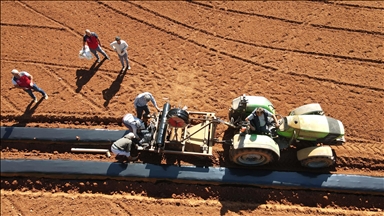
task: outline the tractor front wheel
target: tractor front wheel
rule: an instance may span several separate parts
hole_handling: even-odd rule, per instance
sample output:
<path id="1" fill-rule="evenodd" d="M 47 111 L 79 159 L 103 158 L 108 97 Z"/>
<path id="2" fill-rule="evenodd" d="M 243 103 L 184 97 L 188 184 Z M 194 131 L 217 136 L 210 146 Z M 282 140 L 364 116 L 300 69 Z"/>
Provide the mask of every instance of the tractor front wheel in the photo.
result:
<path id="1" fill-rule="evenodd" d="M 305 167 L 312 168 L 325 168 L 330 166 L 334 164 L 334 159 L 330 157 L 323 157 L 317 156 L 319 157 L 313 157 L 307 158 L 301 161 L 301 165 Z"/>
<path id="2" fill-rule="evenodd" d="M 242 149 L 234 149 L 230 150 L 230 159 L 235 163 L 239 165 L 246 166 L 259 166 L 267 164 L 273 161 L 274 160 L 273 153 L 270 151 L 265 149 L 249 148 L 244 148 Z"/>

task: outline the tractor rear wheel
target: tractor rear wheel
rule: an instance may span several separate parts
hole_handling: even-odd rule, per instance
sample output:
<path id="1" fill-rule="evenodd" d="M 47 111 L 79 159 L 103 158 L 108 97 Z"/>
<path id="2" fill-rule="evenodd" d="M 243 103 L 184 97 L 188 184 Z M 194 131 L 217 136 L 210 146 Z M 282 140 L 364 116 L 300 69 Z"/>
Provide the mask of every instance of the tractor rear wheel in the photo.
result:
<path id="1" fill-rule="evenodd" d="M 259 166 L 267 164 L 273 161 L 274 157 L 272 151 L 266 150 L 267 149 L 248 148 L 244 148 L 242 149 L 238 149 L 234 150 L 234 149 L 230 150 L 230 158 L 234 163 L 245 166 Z"/>
<path id="2" fill-rule="evenodd" d="M 334 159 L 329 157 L 323 157 L 317 156 L 319 157 L 313 157 L 307 158 L 301 161 L 301 165 L 308 168 L 325 168 L 330 166 L 334 164 Z"/>

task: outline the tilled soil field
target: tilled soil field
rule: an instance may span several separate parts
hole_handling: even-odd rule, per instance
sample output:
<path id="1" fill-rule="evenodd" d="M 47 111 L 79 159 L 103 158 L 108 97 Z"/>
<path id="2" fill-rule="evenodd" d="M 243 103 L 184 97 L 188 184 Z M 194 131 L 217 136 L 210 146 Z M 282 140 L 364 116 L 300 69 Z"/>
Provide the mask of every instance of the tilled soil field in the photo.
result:
<path id="1" fill-rule="evenodd" d="M 154 95 L 160 107 L 168 99 L 173 107 L 187 106 L 188 110 L 214 112 L 220 119 L 227 120 L 228 110 L 233 99 L 243 94 L 265 96 L 273 103 L 278 113 L 285 116 L 294 108 L 309 103 L 320 103 L 327 115 L 342 121 L 346 128 L 346 145 L 332 147 L 337 156 L 336 164 L 329 169 L 309 170 L 302 168 L 295 158 L 295 149 L 284 150 L 280 162 L 249 170 L 256 173 L 259 169 L 362 175 L 384 177 L 383 130 L 384 64 L 384 3 L 371 1 L 307 1 L 294 2 L 254 1 L 200 1 L 67 1 L 1 1 L 1 126 L 50 128 L 125 129 L 120 120 L 125 113 L 134 113 L 133 100 L 140 92 L 149 91 Z M 1 178 L 1 215 L 274 215 L 383 215 L 384 198 L 378 195 L 307 191 L 303 190 L 279 190 L 235 186 L 189 185 L 166 182 L 152 183 L 124 181 L 94 181 L 38 179 L 39 178 Z M 19 143 L 2 140 L 1 159 L 62 159 L 75 160 L 116 161 L 114 157 L 109 158 L 104 155 L 71 153 L 71 146 L 63 144 Z M 227 167 L 237 167 L 226 160 L 227 149 L 220 144 L 214 146 L 214 156 L 205 158 L 191 156 L 169 155 L 142 152 L 134 163 L 143 163 Z M 49 99 L 33 103 L 28 94 L 18 89 L 11 89 L 11 72 L 13 68 L 31 73 L 39 87 L 48 93 Z M 85 28 L 98 33 L 103 48 L 111 58 L 100 63 L 78 58 Z M 129 58 L 132 69 L 122 72 L 117 55 L 109 46 L 117 35 L 129 43 Z M 216 137 L 221 140 L 225 139 L 227 126 L 219 125 Z"/>

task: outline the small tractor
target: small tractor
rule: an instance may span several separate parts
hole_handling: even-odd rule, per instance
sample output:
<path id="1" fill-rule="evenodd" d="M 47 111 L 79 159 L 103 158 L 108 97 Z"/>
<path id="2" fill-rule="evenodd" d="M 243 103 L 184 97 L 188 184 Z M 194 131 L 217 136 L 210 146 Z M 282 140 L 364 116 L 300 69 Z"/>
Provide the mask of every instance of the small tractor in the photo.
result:
<path id="1" fill-rule="evenodd" d="M 303 166 L 311 168 L 321 168 L 331 166 L 335 161 L 335 157 L 332 150 L 328 145 L 342 145 L 345 141 L 343 124 L 338 120 L 325 116 L 319 104 L 308 104 L 291 111 L 288 115 L 284 117 L 275 114 L 275 110 L 271 102 L 263 96 L 249 96 L 243 95 L 233 100 L 232 105 L 229 110 L 229 122 L 224 121 L 216 117 L 214 112 L 207 112 L 189 111 L 179 108 L 171 108 L 169 102 L 165 103 L 162 110 L 151 118 L 147 128 L 141 131 L 142 135 L 141 143 L 148 147 L 142 150 L 163 153 L 167 153 L 212 156 L 212 148 L 215 143 L 221 143 L 230 145 L 229 155 L 229 159 L 236 164 L 246 166 L 261 166 L 276 161 L 280 158 L 280 150 L 285 149 L 298 143 L 303 143 L 307 146 L 297 152 L 297 157 Z M 245 119 L 254 109 L 259 107 L 265 109 L 279 117 L 279 128 L 273 121 L 269 129 L 271 134 L 259 134 L 253 133 L 250 129 L 250 125 L 246 123 Z M 222 123 L 234 129 L 231 140 L 227 140 L 219 141 L 215 136 L 217 125 Z"/>
<path id="2" fill-rule="evenodd" d="M 304 105 L 293 110 L 286 116 L 276 115 L 275 110 L 271 102 L 263 96 L 246 96 L 244 95 L 233 100 L 229 113 L 230 123 L 235 126 L 244 128 L 242 131 L 234 135 L 231 148 L 229 154 L 232 161 L 240 165 L 251 166 L 258 166 L 267 164 L 280 158 L 280 150 L 285 149 L 291 146 L 296 146 L 299 144 L 305 147 L 297 151 L 297 158 L 301 163 L 302 166 L 312 168 L 321 168 L 328 167 L 334 164 L 335 158 L 332 149 L 327 145 L 341 145 L 345 143 L 344 132 L 344 127 L 341 121 L 324 115 L 324 112 L 319 104 L 315 103 Z M 269 128 L 271 132 L 270 135 L 250 133 L 249 126 L 243 121 L 252 111 L 259 107 L 265 109 L 279 117 L 279 128 L 274 124 Z"/>

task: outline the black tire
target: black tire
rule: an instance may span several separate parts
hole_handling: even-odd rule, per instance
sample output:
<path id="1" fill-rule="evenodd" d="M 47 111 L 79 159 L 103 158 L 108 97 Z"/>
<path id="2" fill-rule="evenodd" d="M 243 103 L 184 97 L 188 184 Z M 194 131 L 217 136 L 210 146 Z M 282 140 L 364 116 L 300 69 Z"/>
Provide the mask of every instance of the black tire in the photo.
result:
<path id="1" fill-rule="evenodd" d="M 167 121 L 170 126 L 178 128 L 183 128 L 189 124 L 189 115 L 187 111 L 177 108 L 173 109 L 171 109 L 167 114 Z"/>
<path id="2" fill-rule="evenodd" d="M 230 123 L 235 126 L 240 126 L 240 124 L 245 118 L 242 119 L 241 115 L 237 112 L 233 110 L 230 110 L 228 116 L 230 120 Z"/>
<path id="3" fill-rule="evenodd" d="M 242 149 L 236 149 L 238 150 L 231 149 L 230 152 L 230 159 L 235 163 L 239 165 L 246 166 L 260 166 L 273 162 L 275 158 L 272 151 L 264 149 L 250 148 L 244 148 Z"/>
<path id="4" fill-rule="evenodd" d="M 319 157 L 313 157 L 307 158 L 301 161 L 301 165 L 308 168 L 324 168 L 329 167 L 333 165 L 335 161 L 333 157 L 332 158 L 328 157 L 323 157 L 317 156 Z"/>
<path id="5" fill-rule="evenodd" d="M 229 120 L 230 118 L 232 125 L 234 123 L 234 119 L 235 119 L 234 115 L 234 111 L 231 109 L 228 114 Z"/>

